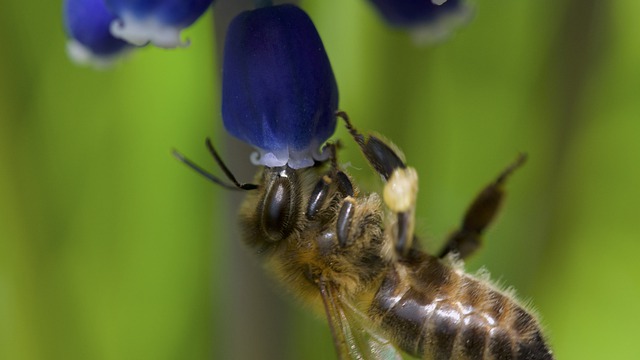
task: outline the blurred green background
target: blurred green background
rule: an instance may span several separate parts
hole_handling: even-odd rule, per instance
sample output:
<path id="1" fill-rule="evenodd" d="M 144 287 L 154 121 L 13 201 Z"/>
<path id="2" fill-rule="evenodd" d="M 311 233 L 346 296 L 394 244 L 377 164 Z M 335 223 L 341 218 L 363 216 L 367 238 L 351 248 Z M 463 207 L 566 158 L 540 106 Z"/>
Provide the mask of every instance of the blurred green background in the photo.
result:
<path id="1" fill-rule="evenodd" d="M 229 139 L 220 125 L 219 72 L 215 43 L 225 16 L 218 7 L 185 33 L 192 41 L 190 48 L 172 51 L 145 48 L 111 71 L 97 71 L 72 65 L 65 55 L 59 2 L 4 0 L 0 17 L 0 346 L 0 359 L 325 359 L 334 357 L 328 327 L 262 277 L 260 266 L 236 238 L 233 208 L 240 199 L 205 181 L 169 155 L 174 146 L 208 168 L 214 168 L 202 141 L 210 135 L 240 179 L 249 180 L 255 170 L 247 163 L 248 148 Z M 341 105 L 361 130 L 376 130 L 397 143 L 420 174 L 419 231 L 429 249 L 437 248 L 476 193 L 521 151 L 529 153 L 529 163 L 513 177 L 502 214 L 487 235 L 485 248 L 467 264 L 471 272 L 484 265 L 500 283 L 517 288 L 519 296 L 538 310 L 558 359 L 637 359 L 640 312 L 640 238 L 640 42 L 638 38 L 640 3 L 634 0 L 479 1 L 475 18 L 447 42 L 431 48 L 416 48 L 406 34 L 387 28 L 365 1 L 309 0 L 301 2 L 315 21 L 332 60 L 341 91 Z M 378 184 L 341 127 L 336 134 L 348 146 L 340 160 L 354 164 L 350 171 L 366 188 L 376 191 Z"/>

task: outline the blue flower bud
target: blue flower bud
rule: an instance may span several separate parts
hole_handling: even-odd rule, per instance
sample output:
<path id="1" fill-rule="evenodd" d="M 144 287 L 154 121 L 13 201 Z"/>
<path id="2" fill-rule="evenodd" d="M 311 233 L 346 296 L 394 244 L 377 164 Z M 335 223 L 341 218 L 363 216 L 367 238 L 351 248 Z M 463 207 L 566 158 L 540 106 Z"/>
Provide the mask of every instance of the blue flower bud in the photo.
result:
<path id="1" fill-rule="evenodd" d="M 336 122 L 335 114 L 338 104 L 338 89 L 330 63 L 319 35 L 307 14 L 294 5 L 282 5 L 261 8 L 241 13 L 229 25 L 224 52 L 222 95 L 222 116 L 226 131 L 257 148 L 259 157 L 253 159 L 254 163 L 271 167 L 287 165 L 293 168 L 313 166 L 314 160 L 323 160 L 319 147 L 335 132 Z"/>
<path id="2" fill-rule="evenodd" d="M 392 26 L 409 30 L 417 42 L 432 42 L 440 40 L 446 37 L 451 33 L 453 29 L 464 23 L 471 17 L 472 13 L 471 7 L 467 4 L 465 0 L 370 0 L 385 20 Z"/>
<path id="3" fill-rule="evenodd" d="M 67 49 L 70 57 L 78 63 L 94 65 L 100 67 L 107 66 L 125 52 L 132 49 L 131 45 L 126 42 L 112 36 L 109 29 L 111 23 L 115 18 L 107 9 L 103 0 L 65 0 L 63 6 L 63 15 L 65 28 L 68 38 Z"/>
<path id="4" fill-rule="evenodd" d="M 195 22 L 208 8 L 214 0 L 105 0 L 108 6 L 118 18 L 112 23 L 111 32 L 115 36 L 137 45 L 143 45 L 150 43 L 160 47 L 170 48 L 189 45 L 181 40 L 180 35 L 181 31 Z"/>

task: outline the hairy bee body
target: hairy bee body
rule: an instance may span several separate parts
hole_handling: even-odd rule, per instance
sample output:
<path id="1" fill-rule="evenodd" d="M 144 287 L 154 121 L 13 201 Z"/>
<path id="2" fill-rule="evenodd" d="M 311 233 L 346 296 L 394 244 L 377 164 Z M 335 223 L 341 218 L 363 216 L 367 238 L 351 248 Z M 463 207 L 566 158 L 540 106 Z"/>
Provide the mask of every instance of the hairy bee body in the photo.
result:
<path id="1" fill-rule="evenodd" d="M 327 171 L 326 166 L 294 170 L 285 166 L 281 168 L 264 168 L 257 178 L 261 190 L 249 194 L 242 207 L 240 218 L 245 242 L 260 254 L 267 266 L 290 291 L 315 308 L 322 309 L 322 295 L 319 289 L 319 282 L 326 281 L 332 284 L 341 301 L 352 304 L 369 319 L 367 325 L 377 329 L 397 347 L 414 356 L 426 359 L 553 359 L 542 337 L 539 325 L 535 318 L 514 300 L 485 281 L 466 274 L 460 269 L 417 249 L 411 249 L 408 255 L 400 259 L 393 255 L 392 236 L 386 229 L 395 228 L 392 224 L 385 224 L 385 213 L 382 201 L 376 193 L 360 196 L 355 188 L 353 212 L 349 227 L 350 244 L 343 246 L 338 241 L 340 210 L 346 195 L 339 186 L 331 186 L 320 210 L 311 219 L 307 214 L 314 187 Z M 281 209 L 273 206 L 274 199 L 279 199 Z"/>
<path id="2" fill-rule="evenodd" d="M 397 148 L 374 136 L 365 136 L 357 132 L 343 112 L 335 114 L 344 119 L 349 132 L 372 167 L 386 181 L 381 196 L 376 193 L 361 194 L 349 176 L 338 168 L 336 154 L 338 144 L 328 144 L 331 156 L 311 167 L 294 169 L 287 165 L 279 167 L 263 167 L 256 177 L 256 184 L 239 183 L 224 164 L 208 139 L 208 148 L 233 185 L 226 184 L 176 152 L 179 159 L 217 184 L 228 188 L 248 191 L 239 216 L 244 242 L 261 256 L 267 267 L 291 292 L 326 315 L 339 359 L 402 359 L 398 349 L 423 359 L 500 359 L 552 360 L 553 356 L 542 335 L 538 321 L 511 296 L 497 289 L 485 279 L 467 274 L 462 270 L 461 261 L 479 247 L 483 232 L 497 212 L 504 194 L 503 185 L 511 173 L 525 161 L 523 154 L 481 191 L 468 209 L 458 230 L 452 234 L 437 257 L 421 250 L 414 235 L 414 220 L 418 186 L 417 171 L 406 165 Z"/>
<path id="3" fill-rule="evenodd" d="M 384 279 L 369 310 L 369 314 L 375 324 L 386 330 L 393 342 L 410 354 L 427 359 L 553 359 L 543 339 L 539 325 L 533 316 L 509 296 L 496 289 L 484 280 L 478 279 L 445 264 L 433 256 L 416 251 L 387 271 Z"/>

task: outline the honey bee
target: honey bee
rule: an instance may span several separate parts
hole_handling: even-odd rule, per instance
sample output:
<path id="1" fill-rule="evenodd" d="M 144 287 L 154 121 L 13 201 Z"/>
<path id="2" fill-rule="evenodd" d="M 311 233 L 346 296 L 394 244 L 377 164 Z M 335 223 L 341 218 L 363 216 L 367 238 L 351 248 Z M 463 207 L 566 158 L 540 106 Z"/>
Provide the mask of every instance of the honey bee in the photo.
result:
<path id="1" fill-rule="evenodd" d="M 465 273 L 460 263 L 479 247 L 482 233 L 496 214 L 504 194 L 503 187 L 508 176 L 526 160 L 523 154 L 479 194 L 469 207 L 460 226 L 436 256 L 421 250 L 414 232 L 414 219 L 418 182 L 417 171 L 407 165 L 396 147 L 377 136 L 360 134 L 343 111 L 335 115 L 343 119 L 350 134 L 371 166 L 384 180 L 382 195 L 361 193 L 348 174 L 337 166 L 338 144 L 329 144 L 330 158 L 309 168 L 262 167 L 256 178 L 256 184 L 239 183 L 220 158 L 208 139 L 207 145 L 214 158 L 232 184 L 227 184 L 176 152 L 179 159 L 214 182 L 228 188 L 248 191 L 239 216 L 244 242 L 258 253 L 270 271 L 294 294 L 326 315 L 339 359 L 402 359 L 401 350 L 415 357 L 427 359 L 554 359 L 552 352 L 546 343 L 539 323 L 533 315 L 510 295 L 496 288 L 485 279 Z"/>

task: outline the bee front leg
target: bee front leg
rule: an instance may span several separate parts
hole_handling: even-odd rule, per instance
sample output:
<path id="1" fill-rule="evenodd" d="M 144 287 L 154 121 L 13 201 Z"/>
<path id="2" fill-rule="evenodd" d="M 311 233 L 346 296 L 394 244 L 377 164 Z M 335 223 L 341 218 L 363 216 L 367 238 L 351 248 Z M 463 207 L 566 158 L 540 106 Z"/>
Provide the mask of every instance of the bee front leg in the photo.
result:
<path id="1" fill-rule="evenodd" d="M 318 213 L 327 204 L 327 199 L 335 187 L 340 194 L 344 197 L 354 197 L 354 190 L 350 180 L 346 174 L 338 169 L 337 162 L 337 150 L 341 145 L 338 143 L 332 143 L 328 145 L 329 146 L 331 166 L 329 170 L 318 182 L 312 191 L 311 196 L 308 202 L 305 214 L 308 220 L 312 220 L 316 217 Z"/>
<path id="2" fill-rule="evenodd" d="M 482 240 L 482 233 L 491 223 L 498 211 L 505 195 L 504 184 L 509 176 L 526 161 L 526 154 L 520 154 L 514 163 L 510 165 L 491 183 L 484 188 L 476 197 L 467 210 L 464 217 L 460 228 L 451 235 L 439 254 L 439 258 L 444 258 L 450 253 L 454 252 L 458 254 L 459 258 L 464 259 L 471 255 L 480 247 Z"/>
<path id="3" fill-rule="evenodd" d="M 356 201 L 354 197 L 355 196 L 352 183 L 346 174 L 340 171 L 337 174 L 336 178 L 338 182 L 338 188 L 345 197 L 342 201 L 336 224 L 336 233 L 340 247 L 345 247 L 352 244 L 354 239 L 349 235 L 352 225 L 353 219 L 356 209 Z"/>
<path id="4" fill-rule="evenodd" d="M 352 244 L 354 240 L 350 235 L 353 219 L 356 212 L 356 202 L 353 184 L 349 178 L 345 173 L 338 169 L 337 162 L 337 148 L 341 145 L 339 144 L 329 144 L 330 157 L 331 167 L 328 173 L 319 180 L 311 194 L 305 214 L 308 220 L 313 220 L 319 212 L 327 203 L 327 199 L 334 190 L 334 187 L 341 199 L 340 208 L 336 223 L 336 233 L 339 245 L 345 247 Z"/>
<path id="5" fill-rule="evenodd" d="M 418 176 L 415 169 L 407 166 L 399 154 L 399 150 L 394 150 L 392 146 L 373 135 L 365 136 L 359 133 L 351 123 L 349 117 L 345 112 L 340 111 L 335 114 L 345 121 L 347 129 L 358 145 L 367 160 L 377 173 L 381 175 L 386 182 L 383 192 L 383 198 L 386 205 L 397 217 L 397 221 L 391 224 L 395 250 L 401 256 L 406 256 L 413 245 L 415 222 L 415 210 L 418 187 Z"/>

